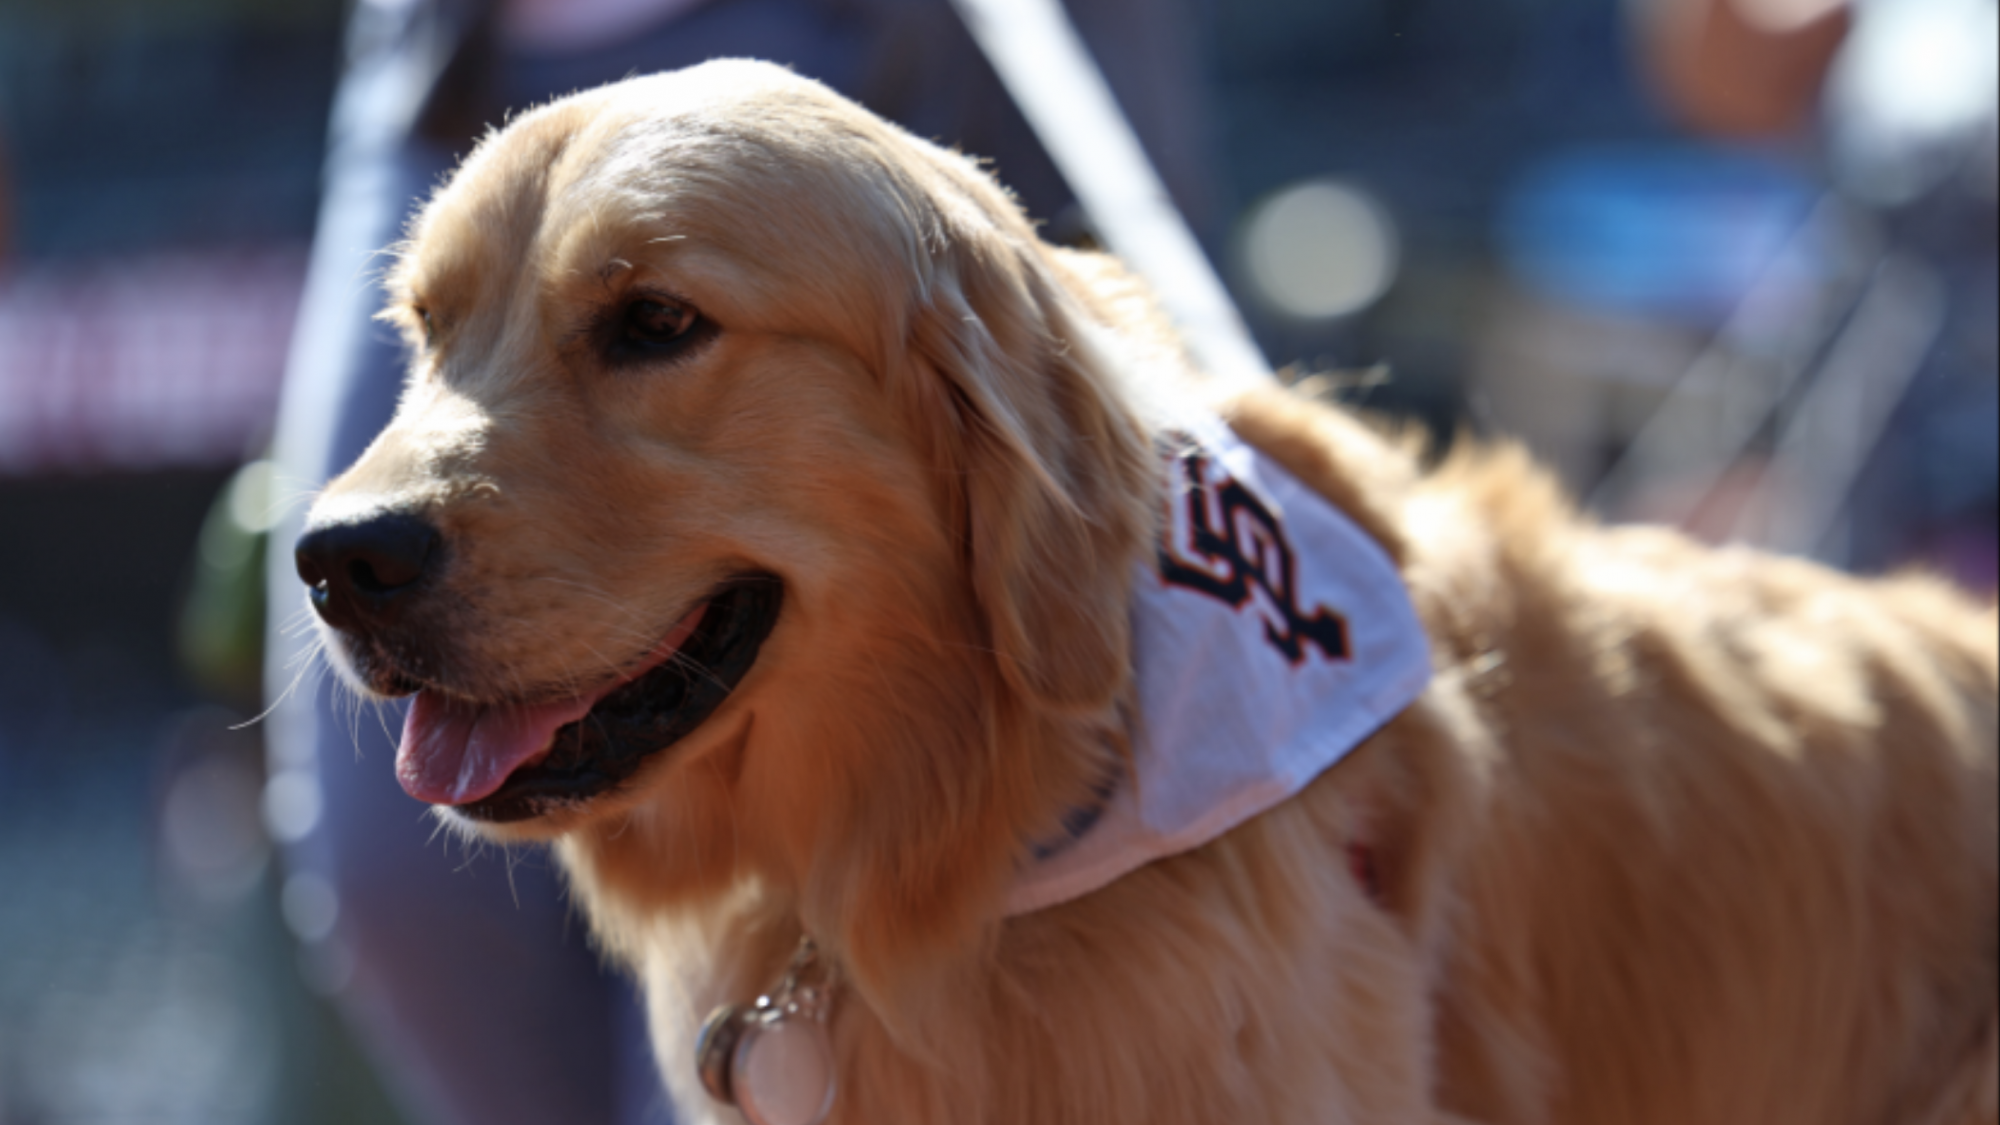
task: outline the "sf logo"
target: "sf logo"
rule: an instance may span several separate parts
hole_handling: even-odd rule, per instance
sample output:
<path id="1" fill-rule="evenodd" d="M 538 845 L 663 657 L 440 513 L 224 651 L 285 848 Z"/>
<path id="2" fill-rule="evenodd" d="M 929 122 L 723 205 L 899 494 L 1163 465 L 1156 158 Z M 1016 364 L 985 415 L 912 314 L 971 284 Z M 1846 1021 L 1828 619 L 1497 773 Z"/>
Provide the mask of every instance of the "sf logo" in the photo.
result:
<path id="1" fill-rule="evenodd" d="M 1263 623 L 1265 637 L 1294 667 L 1304 661 L 1308 644 L 1332 661 L 1350 657 L 1345 619 L 1321 606 L 1308 615 L 1298 604 L 1295 555 L 1282 524 L 1255 494 L 1219 468 L 1214 469 L 1200 452 L 1191 450 L 1178 459 L 1185 485 L 1159 553 L 1160 574 L 1165 581 L 1215 598 L 1237 610 L 1253 600 Z"/>

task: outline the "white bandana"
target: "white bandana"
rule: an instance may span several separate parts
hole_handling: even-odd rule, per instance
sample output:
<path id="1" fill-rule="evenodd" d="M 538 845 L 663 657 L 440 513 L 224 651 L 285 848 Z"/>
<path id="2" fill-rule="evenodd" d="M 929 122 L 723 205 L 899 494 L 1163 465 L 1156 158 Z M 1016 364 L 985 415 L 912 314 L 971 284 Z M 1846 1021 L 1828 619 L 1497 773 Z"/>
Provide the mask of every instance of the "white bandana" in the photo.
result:
<path id="1" fill-rule="evenodd" d="M 1428 644 L 1400 576 L 1385 552 L 1341 512 L 1212 418 L 1184 428 L 1189 439 L 1171 465 L 1175 489 L 1160 555 L 1139 568 L 1131 606 L 1134 662 L 1142 720 L 1132 745 L 1136 777 L 1120 778 L 1105 804 L 1023 872 L 1007 902 L 1010 915 L 1035 911 L 1087 894 L 1158 858 L 1195 848 L 1292 796 L 1417 698 L 1431 677 Z"/>

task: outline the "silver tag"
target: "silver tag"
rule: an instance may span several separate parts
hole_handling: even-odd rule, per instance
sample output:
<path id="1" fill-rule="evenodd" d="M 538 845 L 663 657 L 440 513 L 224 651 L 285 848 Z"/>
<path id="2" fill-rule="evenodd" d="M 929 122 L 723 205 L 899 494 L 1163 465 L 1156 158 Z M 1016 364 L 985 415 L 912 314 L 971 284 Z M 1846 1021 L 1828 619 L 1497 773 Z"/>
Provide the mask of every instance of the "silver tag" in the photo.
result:
<path id="1" fill-rule="evenodd" d="M 837 980 L 832 970 L 820 962 L 813 939 L 805 935 L 777 988 L 749 1005 L 725 1005 L 714 1010 L 703 1023 L 695 1048 L 697 1071 L 704 1089 L 719 1102 L 737 1107 L 752 1125 L 821 1125 L 830 1112 L 836 1093 L 835 1058 L 826 1024 L 828 1008 Z"/>
<path id="2" fill-rule="evenodd" d="M 736 1004 L 718 1007 L 705 1020 L 697 1039 L 696 1060 L 699 1078 L 705 1090 L 718 1102 L 734 1106 L 736 1099 L 732 1088 L 731 1071 L 733 1055 L 742 1037 L 746 1023 L 753 1014 L 753 1009 L 745 1005 Z"/>
<path id="3" fill-rule="evenodd" d="M 738 1106 L 752 1125 L 822 1125 L 833 1104 L 836 1086 L 834 1057 L 827 1029 L 822 1021 L 803 1014 L 776 1012 L 747 1023 L 730 1056 L 730 1084 Z"/>

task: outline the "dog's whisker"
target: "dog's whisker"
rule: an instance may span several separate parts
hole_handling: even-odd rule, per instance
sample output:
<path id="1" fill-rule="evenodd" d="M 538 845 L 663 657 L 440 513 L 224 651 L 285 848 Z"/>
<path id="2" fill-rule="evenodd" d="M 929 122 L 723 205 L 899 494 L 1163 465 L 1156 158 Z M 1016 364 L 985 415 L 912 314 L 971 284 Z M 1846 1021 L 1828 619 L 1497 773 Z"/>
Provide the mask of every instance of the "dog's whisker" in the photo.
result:
<path id="1" fill-rule="evenodd" d="M 299 618 L 280 627 L 280 635 L 287 639 L 297 638 L 315 632 L 315 622 L 308 616 Z"/>
<path id="2" fill-rule="evenodd" d="M 458 835 L 458 831 L 451 821 L 449 814 L 442 807 L 432 807 L 432 830 L 426 841 L 426 847 L 436 844 L 440 836 L 449 833 L 453 835 Z"/>
<path id="3" fill-rule="evenodd" d="M 567 587 L 575 590 L 603 603 L 624 615 L 635 619 L 639 616 L 636 610 L 626 602 L 613 596 L 611 592 L 593 584 L 581 580 L 558 575 L 530 575 L 528 580 Z"/>
<path id="4" fill-rule="evenodd" d="M 375 718 L 386 742 L 392 745 L 400 743 L 401 737 L 401 729 L 392 729 L 388 717 L 396 705 L 389 700 L 379 699 L 370 700 Z"/>
<path id="5" fill-rule="evenodd" d="M 276 527 L 288 516 L 302 506 L 310 506 L 321 490 L 316 488 L 288 490 L 268 501 L 258 516 L 265 527 Z M 274 486 L 280 483 L 274 479 Z"/>
<path id="6" fill-rule="evenodd" d="M 454 869 L 455 874 L 469 872 L 484 854 L 484 844 L 464 832 L 454 831 L 446 843 L 447 849 L 453 840 L 459 843 L 461 850 L 459 860 Z"/>
<path id="7" fill-rule="evenodd" d="M 243 730 L 260 724 L 288 701 L 298 690 L 308 671 L 307 667 L 299 667 L 285 688 L 263 710 L 253 717 L 228 727 L 231 731 Z"/>
<path id="8" fill-rule="evenodd" d="M 512 849 L 501 849 L 504 862 L 504 869 L 506 880 L 513 903 L 518 911 L 521 907 L 521 899 L 515 876 L 516 868 L 520 857 L 518 852 Z"/>
<path id="9" fill-rule="evenodd" d="M 535 575 L 531 580 L 567 587 L 607 606 L 628 619 L 641 623 L 635 629 L 650 628 L 650 623 L 644 621 L 639 612 L 625 602 L 618 600 L 606 591 L 580 581 L 552 575 Z"/>
<path id="10" fill-rule="evenodd" d="M 325 482 L 312 477 L 281 471 L 273 471 L 272 482 L 279 485 L 288 486 L 293 490 L 315 495 L 325 489 Z"/>
<path id="11" fill-rule="evenodd" d="M 583 647 L 601 664 L 607 672 L 613 675 L 622 674 L 625 666 L 604 654 L 594 646 L 584 642 L 577 642 Z M 581 677 L 571 672 L 571 682 L 579 684 L 583 682 Z"/>
<path id="12" fill-rule="evenodd" d="M 671 666 L 681 669 L 726 691 L 732 686 L 713 670 L 698 660 L 678 651 L 671 655 L 666 663 Z"/>

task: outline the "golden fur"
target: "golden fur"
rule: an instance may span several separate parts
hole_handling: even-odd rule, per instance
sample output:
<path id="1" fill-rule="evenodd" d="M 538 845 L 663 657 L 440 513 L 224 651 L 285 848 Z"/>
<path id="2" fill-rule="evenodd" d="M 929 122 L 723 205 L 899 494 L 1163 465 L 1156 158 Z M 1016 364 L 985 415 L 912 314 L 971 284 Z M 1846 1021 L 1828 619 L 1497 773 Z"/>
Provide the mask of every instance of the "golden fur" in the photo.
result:
<path id="1" fill-rule="evenodd" d="M 660 1061 L 687 1122 L 736 1120 L 698 1090 L 689 1042 L 708 1007 L 768 988 L 805 927 L 839 966 L 837 1121 L 981 1124 L 1993 1125 L 1996 1120 L 1996 634 L 1994 614 L 1923 578 L 1871 583 L 1747 551 L 1707 551 L 1663 530 L 1599 528 L 1580 516 L 1511 448 L 1460 452 L 1435 469 L 1345 415 L 1273 388 L 1223 406 L 1235 430 L 1351 514 L 1397 561 L 1433 640 L 1436 681 L 1421 700 L 1297 798 L 1196 850 L 1152 864 L 1081 900 L 1007 920 L 1000 904 L 1024 851 L 1086 793 L 1130 703 L 1126 586 L 1162 499 L 1151 402 L 1203 393 L 1139 287 L 1106 261 L 1048 249 L 983 172 L 774 67 L 728 62 L 583 93 L 527 114 L 481 145 L 421 215 L 393 277 L 417 357 L 397 420 L 318 505 L 315 516 L 393 504 L 427 513 L 453 549 L 426 681 L 475 700 L 586 688 L 625 667 L 723 575 L 754 565 L 785 578 L 785 612 L 752 672 L 721 710 L 618 794 L 561 816 L 487 831 L 500 840 L 553 840 L 602 943 L 645 982 Z M 688 301 L 720 329 L 701 349 L 656 369 L 609 368 L 586 327 L 646 291 Z M 1383 879 L 1377 902 L 1342 858 L 1350 842 L 1372 849 Z"/>

